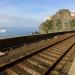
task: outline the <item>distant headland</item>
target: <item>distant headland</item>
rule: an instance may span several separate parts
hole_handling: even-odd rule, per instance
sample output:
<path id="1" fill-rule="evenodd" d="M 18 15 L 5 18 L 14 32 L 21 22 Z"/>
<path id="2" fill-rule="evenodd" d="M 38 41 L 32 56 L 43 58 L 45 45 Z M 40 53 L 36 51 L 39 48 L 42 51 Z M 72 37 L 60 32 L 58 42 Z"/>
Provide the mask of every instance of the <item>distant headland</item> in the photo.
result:
<path id="1" fill-rule="evenodd" d="M 45 34 L 53 32 L 59 32 L 66 31 L 75 30 L 75 12 L 71 12 L 67 9 L 63 9 L 61 10 L 57 11 L 59 12 L 55 12 L 57 13 L 52 16 L 49 16 L 46 21 L 41 23 L 39 29 L 40 34 Z"/>

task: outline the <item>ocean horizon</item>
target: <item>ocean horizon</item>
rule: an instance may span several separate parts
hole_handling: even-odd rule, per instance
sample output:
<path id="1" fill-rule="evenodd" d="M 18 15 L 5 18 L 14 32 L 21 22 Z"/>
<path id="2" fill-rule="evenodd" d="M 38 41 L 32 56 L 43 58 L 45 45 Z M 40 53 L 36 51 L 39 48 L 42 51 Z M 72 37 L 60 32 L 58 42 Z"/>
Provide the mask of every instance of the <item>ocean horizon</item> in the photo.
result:
<path id="1" fill-rule="evenodd" d="M 9 38 L 22 36 L 27 36 L 32 35 L 33 31 L 34 32 L 39 30 L 36 28 L 31 28 L 19 27 L 5 27 L 4 30 L 5 28 L 6 32 L 0 32 L 0 39 Z M 1 28 L 0 27 L 0 29 L 1 29 Z"/>

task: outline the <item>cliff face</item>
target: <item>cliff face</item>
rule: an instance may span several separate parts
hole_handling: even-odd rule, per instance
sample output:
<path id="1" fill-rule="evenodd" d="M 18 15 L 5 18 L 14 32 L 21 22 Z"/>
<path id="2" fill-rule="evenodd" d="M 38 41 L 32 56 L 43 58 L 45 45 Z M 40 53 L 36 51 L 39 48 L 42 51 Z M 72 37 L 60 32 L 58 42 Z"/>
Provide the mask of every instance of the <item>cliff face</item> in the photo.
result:
<path id="1" fill-rule="evenodd" d="M 44 22 L 40 25 L 40 33 L 44 33 L 57 32 L 65 31 L 74 30 L 73 28 L 75 28 L 75 27 L 73 27 L 75 24 L 75 19 L 74 22 L 71 18 L 71 14 L 69 10 L 65 9 L 61 10 L 59 10 L 56 14 L 51 17 L 53 18 Z M 50 27 L 50 28 L 49 29 L 49 27 Z"/>
<path id="2" fill-rule="evenodd" d="M 46 34 L 52 32 L 52 21 L 50 20 L 46 20 L 45 22 L 41 23 L 40 27 L 39 28 L 40 33 L 42 34 Z"/>
<path id="3" fill-rule="evenodd" d="M 53 16 L 52 21 L 53 19 L 53 27 L 54 31 L 53 29 L 54 32 L 62 31 L 66 31 L 70 30 L 70 27 L 71 15 L 69 11 L 70 10 L 62 9 L 64 10 L 60 10 Z"/>

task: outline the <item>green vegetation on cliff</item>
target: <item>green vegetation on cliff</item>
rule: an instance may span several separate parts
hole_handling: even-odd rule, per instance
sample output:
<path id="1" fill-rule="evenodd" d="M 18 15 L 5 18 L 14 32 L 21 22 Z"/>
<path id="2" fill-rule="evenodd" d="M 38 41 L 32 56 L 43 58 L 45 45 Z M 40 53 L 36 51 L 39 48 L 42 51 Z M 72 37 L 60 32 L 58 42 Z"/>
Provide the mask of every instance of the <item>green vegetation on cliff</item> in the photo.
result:
<path id="1" fill-rule="evenodd" d="M 49 33 L 52 28 L 52 21 L 50 20 L 46 20 L 46 21 L 41 23 L 40 27 L 40 31 L 42 34 L 46 34 Z"/>
<path id="2" fill-rule="evenodd" d="M 72 19 L 71 22 L 71 26 L 74 27 L 75 25 L 75 19 Z"/>
<path id="3" fill-rule="evenodd" d="M 75 30 L 75 19 L 72 19 L 70 23 L 71 25 L 71 30 Z"/>
<path id="4" fill-rule="evenodd" d="M 59 18 L 56 22 L 56 26 L 58 31 L 60 30 L 61 26 L 61 20 Z"/>

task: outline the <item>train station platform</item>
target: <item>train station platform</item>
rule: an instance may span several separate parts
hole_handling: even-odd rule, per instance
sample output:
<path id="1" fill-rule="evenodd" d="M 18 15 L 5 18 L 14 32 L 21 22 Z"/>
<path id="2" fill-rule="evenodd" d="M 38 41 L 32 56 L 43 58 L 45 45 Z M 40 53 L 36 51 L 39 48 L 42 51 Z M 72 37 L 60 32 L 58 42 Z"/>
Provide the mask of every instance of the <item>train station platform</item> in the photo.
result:
<path id="1" fill-rule="evenodd" d="M 71 67 L 69 72 L 68 75 L 75 75 L 75 58 L 74 60 Z"/>

